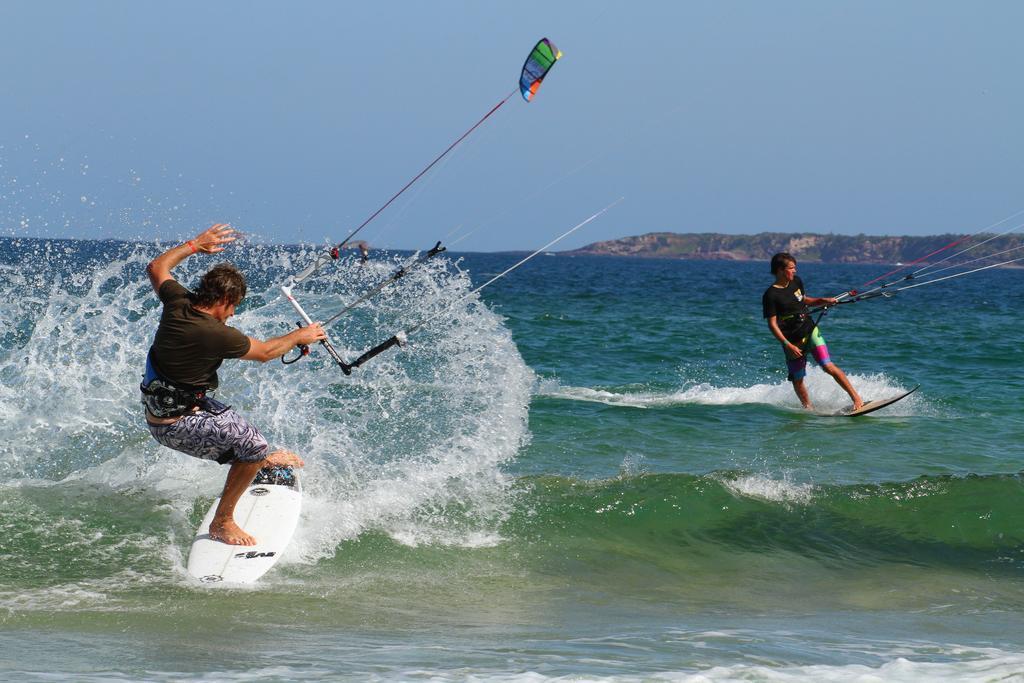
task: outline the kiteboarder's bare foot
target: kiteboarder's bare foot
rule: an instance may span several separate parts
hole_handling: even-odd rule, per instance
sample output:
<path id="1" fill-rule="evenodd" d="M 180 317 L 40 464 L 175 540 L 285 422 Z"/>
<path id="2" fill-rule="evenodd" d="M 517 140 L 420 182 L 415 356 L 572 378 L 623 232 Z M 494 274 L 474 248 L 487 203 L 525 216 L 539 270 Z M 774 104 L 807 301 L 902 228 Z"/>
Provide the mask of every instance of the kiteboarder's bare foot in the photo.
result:
<path id="1" fill-rule="evenodd" d="M 298 455 L 293 452 L 284 450 L 279 450 L 268 455 L 264 461 L 264 466 L 291 467 L 300 468 L 304 466 L 304 461 Z"/>
<path id="2" fill-rule="evenodd" d="M 247 533 L 238 526 L 233 519 L 219 519 L 215 517 L 211 522 L 209 533 L 211 539 L 231 545 L 250 546 L 256 545 L 257 541 L 254 537 Z"/>
<path id="3" fill-rule="evenodd" d="M 862 408 L 864 404 L 862 399 L 858 395 L 854 400 L 853 407 L 852 411 L 856 411 Z"/>

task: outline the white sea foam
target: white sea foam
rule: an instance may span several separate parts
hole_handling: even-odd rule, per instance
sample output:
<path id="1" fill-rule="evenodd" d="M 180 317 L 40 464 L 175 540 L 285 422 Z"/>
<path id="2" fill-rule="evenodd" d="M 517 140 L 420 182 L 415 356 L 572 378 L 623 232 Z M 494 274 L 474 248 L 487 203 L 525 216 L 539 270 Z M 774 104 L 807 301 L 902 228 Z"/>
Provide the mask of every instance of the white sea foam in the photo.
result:
<path id="1" fill-rule="evenodd" d="M 925 681 L 953 681 L 971 683 L 1018 680 L 1024 667 L 1024 655 L 989 649 L 988 651 L 976 650 L 955 661 L 917 661 L 898 656 L 875 666 L 862 664 L 789 666 L 747 665 L 717 666 L 691 670 L 655 671 L 601 675 L 582 673 L 551 674 L 538 671 L 504 672 L 424 667 L 406 670 L 363 672 L 357 676 L 341 676 L 338 680 L 358 680 L 379 683 L 394 681 L 421 680 L 436 683 L 460 682 L 481 683 L 637 683 L 651 681 L 671 683 L 746 682 L 753 681 L 853 683 L 919 683 Z M 321 680 L 332 673 L 316 665 L 299 667 L 275 665 L 244 670 L 219 670 L 205 675 L 191 676 L 178 672 L 147 671 L 148 679 L 156 681 L 183 681 Z M 123 676 L 117 672 L 96 672 L 88 679 L 96 681 L 123 681 Z M 602 661 L 582 659 L 577 664 L 583 670 L 602 665 Z M 27 681 L 50 680 L 48 676 L 25 672 Z"/>
<path id="2" fill-rule="evenodd" d="M 502 320 L 473 296 L 452 309 L 450 303 L 470 290 L 469 278 L 436 257 L 329 329 L 337 349 L 349 358 L 419 320 L 439 312 L 438 320 L 410 337 L 408 346 L 381 354 L 347 378 L 315 347 L 313 356 L 293 366 L 228 361 L 221 367 L 219 397 L 253 420 L 275 445 L 298 451 L 305 459 L 303 520 L 288 559 L 311 563 L 333 554 L 340 543 L 373 529 L 408 544 L 491 545 L 501 540 L 496 531 L 508 512 L 509 481 L 499 468 L 525 443 L 532 372 L 525 366 Z M 142 416 L 137 389 L 160 311 L 143 269 L 156 250 L 139 247 L 125 258 L 87 268 L 38 260 L 11 270 L 1 292 L 0 317 L 22 336 L 8 341 L 0 356 L 0 472 L 6 482 L 42 481 L 53 485 L 86 482 L 125 491 L 142 491 L 174 508 L 172 518 L 185 529 L 195 501 L 218 496 L 226 470 L 167 450 L 151 440 Z M 266 248 L 255 254 L 232 254 L 251 280 L 247 305 L 230 323 L 253 337 L 266 338 L 287 332 L 295 315 L 272 287 L 289 271 L 313 258 Z M 398 260 L 361 267 L 345 261 L 317 278 L 299 296 L 315 317 L 326 318 L 393 269 Z M 175 270 L 182 282 L 191 285 L 212 262 L 191 259 Z"/>
<path id="3" fill-rule="evenodd" d="M 806 504 L 811 502 L 814 494 L 814 486 L 806 483 L 796 483 L 786 480 L 775 479 L 761 475 L 748 475 L 732 479 L 723 477 L 719 480 L 728 489 L 741 496 L 776 502 Z"/>
<path id="4" fill-rule="evenodd" d="M 993 650 L 991 654 L 980 654 L 962 661 L 946 662 L 916 661 L 898 657 L 877 666 L 855 664 L 841 665 L 781 666 L 777 667 L 741 665 L 711 667 L 700 671 L 677 671 L 653 672 L 635 675 L 596 676 L 564 675 L 551 676 L 533 672 L 491 676 L 483 675 L 471 676 L 468 680 L 484 683 L 534 683 L 590 681 L 597 683 L 638 683 L 642 681 L 662 681 L 676 683 L 737 682 L 760 681 L 799 682 L 805 681 L 837 683 L 920 683 L 926 681 L 953 681 L 968 683 L 1017 680 L 1024 669 L 1024 655 Z M 468 679 L 461 675 L 446 676 L 434 674 L 429 680 L 440 682 Z"/>
<path id="5" fill-rule="evenodd" d="M 1024 654 L 999 653 L 964 661 L 944 662 L 915 661 L 898 657 L 877 666 L 861 665 L 757 666 L 748 665 L 718 666 L 692 671 L 656 671 L 633 674 L 626 673 L 608 676 L 580 673 L 554 675 L 533 671 L 503 673 L 503 672 L 470 671 L 462 667 L 450 670 L 420 666 L 415 668 L 390 672 L 361 672 L 356 675 L 339 675 L 336 670 L 317 663 L 300 666 L 282 664 L 233 670 L 221 669 L 202 674 L 146 669 L 146 681 L 222 681 L 241 682 L 271 680 L 306 681 L 337 680 L 357 680 L 372 683 L 419 680 L 435 683 L 634 683 L 654 681 L 670 683 L 745 683 L 751 681 L 855 683 L 919 683 L 927 681 L 952 681 L 967 683 L 983 683 L 1018 680 L 1024 665 Z M 131 678 L 120 671 L 93 670 L 86 678 L 76 674 L 75 679 L 101 683 L 120 683 Z M 17 680 L 31 682 L 60 680 L 62 675 L 29 671 L 17 671 Z M 583 659 L 579 663 L 582 670 L 598 665 L 598 661 Z"/>
<path id="6" fill-rule="evenodd" d="M 615 406 L 639 408 L 652 408 L 692 404 L 697 405 L 728 406 L 758 404 L 802 410 L 790 382 L 784 380 L 773 384 L 756 384 L 744 387 L 717 386 L 706 382 L 690 385 L 677 390 L 661 392 L 628 391 L 565 386 L 553 378 L 538 381 L 535 391 L 537 395 L 568 400 L 597 402 Z M 817 412 L 838 412 L 850 407 L 850 399 L 831 377 L 817 368 L 809 368 L 805 383 Z M 895 395 L 911 388 L 893 380 L 884 374 L 860 375 L 849 375 L 851 381 L 865 401 Z M 923 395 L 920 391 L 878 414 L 893 417 L 911 416 L 929 412 L 929 408 Z"/>

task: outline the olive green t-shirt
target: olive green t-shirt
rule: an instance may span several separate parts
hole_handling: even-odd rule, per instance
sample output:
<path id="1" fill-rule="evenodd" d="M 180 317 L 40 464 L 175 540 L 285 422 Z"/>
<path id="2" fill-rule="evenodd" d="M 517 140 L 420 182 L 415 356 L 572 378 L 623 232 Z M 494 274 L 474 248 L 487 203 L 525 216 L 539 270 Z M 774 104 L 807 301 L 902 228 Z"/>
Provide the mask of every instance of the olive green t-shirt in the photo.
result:
<path id="1" fill-rule="evenodd" d="M 150 358 L 157 373 L 171 382 L 191 388 L 201 388 L 212 389 L 218 386 L 217 370 L 225 358 L 240 358 L 249 351 L 251 342 L 242 332 L 219 321 L 209 314 L 196 310 L 192 304 L 192 294 L 177 281 L 170 279 L 161 284 L 158 295 L 164 305 L 160 322 L 150 353 Z"/>

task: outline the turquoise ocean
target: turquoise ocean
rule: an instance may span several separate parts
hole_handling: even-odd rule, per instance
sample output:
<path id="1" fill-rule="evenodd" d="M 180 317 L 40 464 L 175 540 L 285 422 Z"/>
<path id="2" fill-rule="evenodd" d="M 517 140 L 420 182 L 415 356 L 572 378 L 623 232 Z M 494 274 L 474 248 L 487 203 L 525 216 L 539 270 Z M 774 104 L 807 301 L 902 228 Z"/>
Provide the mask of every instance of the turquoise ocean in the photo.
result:
<path id="1" fill-rule="evenodd" d="M 772 279 L 766 263 L 698 262 L 541 255 L 478 294 L 465 295 L 522 255 L 444 253 L 330 326 L 333 343 L 349 360 L 403 328 L 432 317 L 401 349 L 391 349 L 345 378 L 321 351 L 294 365 L 225 362 L 218 398 L 249 416 L 273 442 L 304 455 L 304 516 L 282 562 L 253 587 L 207 586 L 189 578 L 184 568 L 194 530 L 222 484 L 226 469 L 161 448 L 146 431 L 137 389 L 160 309 L 143 271 L 157 243 L 0 239 L 0 679 L 15 681 L 547 681 L 797 681 L 1024 680 L 1024 372 L 1024 271 L 995 269 L 834 310 L 821 323 L 831 354 L 867 399 L 921 387 L 901 403 L 863 418 L 821 417 L 802 411 L 787 380 L 780 352 L 761 317 L 760 296 Z M 250 278 L 250 295 L 231 323 L 257 338 L 283 334 L 296 320 L 276 287 L 314 258 L 313 248 L 244 244 L 226 253 Z M 367 265 L 346 257 L 300 286 L 298 296 L 317 319 L 326 319 L 394 270 L 409 254 L 375 252 Z M 837 294 L 888 271 L 887 266 L 800 264 L 799 272 L 812 296 Z M 813 367 L 807 383 L 818 410 L 838 411 L 848 400 L 831 379 Z M 190 258 L 175 272 L 187 286 L 218 259 Z"/>

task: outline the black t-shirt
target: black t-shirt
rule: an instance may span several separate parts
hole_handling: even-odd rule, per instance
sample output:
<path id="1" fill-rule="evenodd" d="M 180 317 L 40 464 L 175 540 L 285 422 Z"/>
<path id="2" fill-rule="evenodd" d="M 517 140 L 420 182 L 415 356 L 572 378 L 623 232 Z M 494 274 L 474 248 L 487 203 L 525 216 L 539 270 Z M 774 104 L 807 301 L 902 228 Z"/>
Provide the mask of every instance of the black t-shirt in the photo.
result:
<path id="1" fill-rule="evenodd" d="M 811 325 L 811 319 L 808 313 L 808 308 L 804 301 L 804 286 L 800 277 L 794 277 L 793 281 L 783 289 L 772 284 L 765 292 L 762 299 L 763 313 L 765 319 L 776 316 L 780 330 L 791 343 L 798 343 L 811 331 L 806 328 Z"/>
<path id="2" fill-rule="evenodd" d="M 240 358 L 249 351 L 251 343 L 248 337 L 238 330 L 225 324 L 208 314 L 197 310 L 192 306 L 192 294 L 177 281 L 170 279 L 161 284 L 158 295 L 164 305 L 160 322 L 150 353 L 150 358 L 157 373 L 173 383 L 187 387 L 212 389 L 218 386 L 217 370 L 225 358 Z"/>

